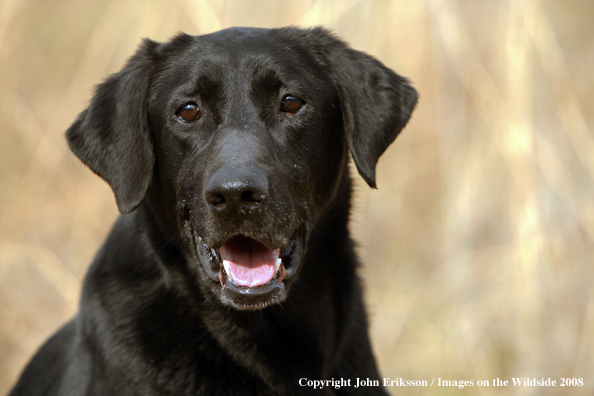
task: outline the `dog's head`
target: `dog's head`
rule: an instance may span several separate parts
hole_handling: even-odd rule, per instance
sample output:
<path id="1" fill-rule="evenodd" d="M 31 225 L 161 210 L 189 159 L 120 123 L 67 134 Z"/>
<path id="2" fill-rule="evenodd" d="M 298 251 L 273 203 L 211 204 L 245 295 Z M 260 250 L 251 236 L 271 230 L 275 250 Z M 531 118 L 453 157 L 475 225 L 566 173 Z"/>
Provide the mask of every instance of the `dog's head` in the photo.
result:
<path id="1" fill-rule="evenodd" d="M 299 272 L 311 229 L 333 201 L 344 178 L 349 150 L 360 174 L 370 186 L 375 187 L 375 167 L 378 159 L 408 121 L 417 99 L 416 91 L 402 78 L 371 57 L 351 49 L 323 29 L 259 29 L 236 28 L 198 37 L 181 35 L 162 45 L 146 39 L 124 69 L 99 86 L 92 102 L 66 133 L 72 152 L 112 186 L 120 212 L 130 213 L 147 200 L 165 233 L 175 235 L 196 273 L 202 291 L 216 295 L 221 303 L 240 309 L 257 309 L 283 301 Z"/>

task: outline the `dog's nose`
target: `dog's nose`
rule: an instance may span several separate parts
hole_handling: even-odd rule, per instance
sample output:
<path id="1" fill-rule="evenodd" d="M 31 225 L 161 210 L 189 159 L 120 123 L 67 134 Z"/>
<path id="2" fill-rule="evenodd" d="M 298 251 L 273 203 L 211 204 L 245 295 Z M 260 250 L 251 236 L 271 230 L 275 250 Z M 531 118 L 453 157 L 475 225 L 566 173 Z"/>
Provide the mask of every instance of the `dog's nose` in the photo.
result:
<path id="1" fill-rule="evenodd" d="M 205 193 L 205 200 L 215 211 L 218 215 L 234 217 L 238 215 L 247 216 L 253 215 L 265 206 L 268 198 L 268 180 L 265 174 L 260 168 L 251 166 L 243 166 L 239 167 L 223 166 L 214 173 L 208 182 Z"/>

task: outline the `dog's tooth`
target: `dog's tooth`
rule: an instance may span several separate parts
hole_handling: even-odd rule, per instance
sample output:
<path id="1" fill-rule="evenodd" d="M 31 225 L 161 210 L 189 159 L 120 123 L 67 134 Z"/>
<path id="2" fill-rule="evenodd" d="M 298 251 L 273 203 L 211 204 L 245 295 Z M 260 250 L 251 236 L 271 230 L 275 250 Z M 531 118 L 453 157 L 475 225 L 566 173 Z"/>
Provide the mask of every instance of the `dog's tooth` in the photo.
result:
<path id="1" fill-rule="evenodd" d="M 279 271 L 280 265 L 282 264 L 282 260 L 281 258 L 277 258 L 275 264 L 275 273 Z"/>
<path id="2" fill-rule="evenodd" d="M 279 284 L 282 283 L 286 275 L 286 272 L 284 264 L 281 263 L 279 270 L 280 273 L 277 280 Z"/>
<path id="3" fill-rule="evenodd" d="M 229 274 L 230 268 L 229 270 L 230 266 L 230 262 L 227 260 L 223 260 L 223 265 L 226 273 Z"/>
<path id="4" fill-rule="evenodd" d="M 222 287 L 224 288 L 226 285 L 226 279 L 225 275 L 223 275 L 222 271 L 219 271 L 218 276 L 219 282 L 220 282 Z"/>

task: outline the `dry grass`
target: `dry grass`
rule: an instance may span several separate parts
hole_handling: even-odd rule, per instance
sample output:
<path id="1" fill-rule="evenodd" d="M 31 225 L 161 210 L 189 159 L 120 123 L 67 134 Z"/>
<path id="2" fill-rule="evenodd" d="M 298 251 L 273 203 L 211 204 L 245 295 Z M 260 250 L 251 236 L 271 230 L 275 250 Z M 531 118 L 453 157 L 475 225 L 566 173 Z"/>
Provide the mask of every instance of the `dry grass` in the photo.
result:
<path id="1" fill-rule="evenodd" d="M 487 380 L 516 377 L 583 377 L 586 385 L 580 388 L 540 388 L 390 389 L 394 394 L 585 395 L 594 392 L 594 111 L 594 25 L 594 3 L 582 1 L 547 2 L 514 0 L 486 1 L 225 1 L 115 1 L 93 2 L 25 0 L 0 0 L 0 394 L 5 394 L 30 356 L 42 342 L 76 311 L 81 278 L 117 214 L 111 190 L 68 152 L 62 133 L 85 106 L 96 83 L 119 69 L 143 36 L 163 41 L 178 31 L 199 34 L 234 25 L 271 26 L 321 24 L 332 29 L 356 47 L 373 55 L 412 80 L 421 94 L 421 102 L 408 128 L 381 160 L 378 169 L 379 190 L 371 191 L 358 180 L 354 232 L 361 246 L 373 341 L 383 375 L 394 378 Z"/>

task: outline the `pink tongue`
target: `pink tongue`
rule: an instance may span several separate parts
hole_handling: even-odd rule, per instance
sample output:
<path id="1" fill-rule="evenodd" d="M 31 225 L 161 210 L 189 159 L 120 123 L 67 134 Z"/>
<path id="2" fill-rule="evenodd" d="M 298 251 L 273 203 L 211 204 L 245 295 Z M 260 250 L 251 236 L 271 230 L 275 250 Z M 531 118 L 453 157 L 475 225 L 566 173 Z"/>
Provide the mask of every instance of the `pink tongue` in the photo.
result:
<path id="1" fill-rule="evenodd" d="M 280 249 L 271 250 L 261 243 L 253 239 L 242 236 L 236 236 L 225 242 L 220 251 L 222 259 L 228 262 L 228 274 L 237 285 L 251 287 L 263 285 L 269 282 L 273 278 L 276 271 L 275 263 L 279 256 Z"/>

